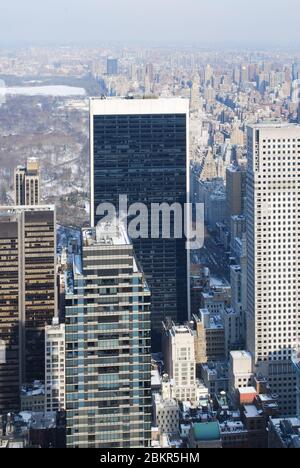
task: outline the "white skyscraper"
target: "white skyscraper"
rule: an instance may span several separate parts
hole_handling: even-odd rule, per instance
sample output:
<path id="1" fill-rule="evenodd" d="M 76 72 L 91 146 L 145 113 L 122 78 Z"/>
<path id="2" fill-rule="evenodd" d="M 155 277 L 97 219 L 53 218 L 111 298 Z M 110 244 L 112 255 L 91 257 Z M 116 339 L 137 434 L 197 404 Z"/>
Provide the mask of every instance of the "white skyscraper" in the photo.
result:
<path id="1" fill-rule="evenodd" d="M 165 326 L 163 334 L 163 348 L 165 363 L 165 370 L 168 374 L 173 384 L 173 397 L 179 400 L 184 401 L 188 400 L 192 401 L 196 401 L 196 370 L 195 347 L 195 338 L 193 332 L 189 327 L 184 325 L 178 326 L 172 323 L 171 327 Z"/>
<path id="2" fill-rule="evenodd" d="M 278 395 L 282 414 L 296 414 L 296 384 L 291 362 L 293 351 L 299 340 L 300 330 L 300 277 L 299 273 L 300 229 L 300 126 L 289 124 L 262 124 L 248 127 L 247 216 L 248 279 L 247 310 L 247 344 L 254 360 L 254 372 L 262 374 L 268 378 L 272 391 Z"/>

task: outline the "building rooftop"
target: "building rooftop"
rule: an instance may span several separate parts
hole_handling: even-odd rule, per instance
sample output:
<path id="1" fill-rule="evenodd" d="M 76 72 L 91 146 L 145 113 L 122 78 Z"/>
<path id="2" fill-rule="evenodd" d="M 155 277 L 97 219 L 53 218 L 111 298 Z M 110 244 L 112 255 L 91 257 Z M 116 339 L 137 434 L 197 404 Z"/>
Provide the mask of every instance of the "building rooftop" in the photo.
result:
<path id="1" fill-rule="evenodd" d="M 5 218 L 11 215 L 17 214 L 25 210 L 27 212 L 51 211 L 55 211 L 55 206 L 53 205 L 38 205 L 10 206 L 6 206 L 0 205 L 0 220 L 1 222 L 1 217 Z"/>
<path id="2" fill-rule="evenodd" d="M 28 396 L 26 397 L 44 395 L 45 393 L 45 387 L 43 383 L 39 381 L 35 381 L 32 385 L 23 386 L 21 390 L 21 391 L 22 396 Z"/>
<path id="3" fill-rule="evenodd" d="M 273 129 L 292 128 L 298 128 L 300 131 L 300 125 L 282 121 L 264 121 L 264 122 L 253 124 L 248 125 L 249 128 L 256 129 Z"/>
<path id="4" fill-rule="evenodd" d="M 116 220 L 111 222 L 99 222 L 95 228 L 84 228 L 82 231 L 83 242 L 85 246 L 95 245 L 96 244 L 105 246 L 120 245 L 131 245 L 128 235 L 124 226 Z"/>
<path id="5" fill-rule="evenodd" d="M 257 393 L 256 389 L 252 386 L 247 386 L 249 387 L 239 388 L 238 390 L 241 395 L 250 394 L 257 394 Z"/>
<path id="6" fill-rule="evenodd" d="M 227 421 L 225 422 L 220 424 L 220 428 L 222 433 L 235 432 L 247 432 L 247 431 L 241 421 Z"/>
<path id="7" fill-rule="evenodd" d="M 189 326 L 185 325 L 177 325 L 173 324 L 172 327 L 167 330 L 172 336 L 185 335 L 194 336 L 194 331 L 189 328 Z"/>
<path id="8" fill-rule="evenodd" d="M 233 359 L 252 359 L 251 354 L 249 352 L 241 350 L 242 351 L 231 351 L 230 354 L 231 355 Z"/>
<path id="9" fill-rule="evenodd" d="M 293 448 L 300 448 L 300 418 L 288 418 L 284 419 L 276 418 L 270 418 L 270 423 L 269 421 L 270 426 L 274 428 L 280 438 L 286 447 Z"/>
<path id="10" fill-rule="evenodd" d="M 154 387 L 161 387 L 161 378 L 158 369 L 153 369 L 155 370 L 151 370 L 151 386 Z"/>
<path id="11" fill-rule="evenodd" d="M 105 99 L 97 97 L 92 97 L 90 100 L 90 111 L 92 115 L 130 115 L 153 114 L 171 114 L 176 113 L 189 114 L 189 100 L 184 98 L 152 98 L 152 99 L 117 97 Z"/>
<path id="12" fill-rule="evenodd" d="M 194 437 L 196 441 L 209 441 L 220 440 L 221 436 L 219 423 L 217 422 L 209 422 L 205 423 L 196 423 L 194 424 L 192 429 L 194 434 Z"/>
<path id="13" fill-rule="evenodd" d="M 261 416 L 262 412 L 263 411 L 258 410 L 256 406 L 254 405 L 244 405 L 245 415 L 246 418 L 253 418 Z"/>

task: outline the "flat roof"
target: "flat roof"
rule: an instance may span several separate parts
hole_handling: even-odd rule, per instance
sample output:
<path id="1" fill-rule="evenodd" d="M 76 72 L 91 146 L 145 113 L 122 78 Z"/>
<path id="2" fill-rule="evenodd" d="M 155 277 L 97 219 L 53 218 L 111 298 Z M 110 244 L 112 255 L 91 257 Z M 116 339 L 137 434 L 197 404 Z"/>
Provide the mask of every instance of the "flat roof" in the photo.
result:
<path id="1" fill-rule="evenodd" d="M 118 221 L 114 222 L 106 222 L 102 221 L 104 222 L 99 222 L 95 228 L 85 228 L 82 230 L 83 240 L 87 242 L 86 246 L 98 244 L 111 246 L 112 245 L 131 245 L 129 238 L 124 226 L 120 223 Z"/>
<path id="2" fill-rule="evenodd" d="M 257 394 L 257 393 L 256 389 L 252 386 L 247 386 L 249 387 L 239 388 L 238 390 L 240 394 L 250 394 L 254 393 Z"/>
<path id="3" fill-rule="evenodd" d="M 246 351 L 242 350 L 238 351 L 231 351 L 230 354 L 233 358 L 238 359 L 251 359 L 252 357 L 250 353 Z"/>
<path id="4" fill-rule="evenodd" d="M 90 100 L 90 115 L 138 115 L 145 114 L 143 115 L 152 114 L 189 114 L 189 100 L 185 98 L 152 98 L 148 99 L 138 98 L 106 98 L 92 97 Z"/>
<path id="5" fill-rule="evenodd" d="M 30 212 L 41 211 L 54 211 L 55 209 L 55 205 L 48 204 L 45 205 L 19 205 L 21 206 L 15 205 L 10 205 L 12 206 L 6 205 L 0 205 L 0 212 L 2 212 L 6 214 L 11 214 L 18 213 L 22 211 Z"/>
<path id="6" fill-rule="evenodd" d="M 244 405 L 245 412 L 245 416 L 250 418 L 253 417 L 257 417 L 261 415 L 261 414 L 255 405 Z"/>

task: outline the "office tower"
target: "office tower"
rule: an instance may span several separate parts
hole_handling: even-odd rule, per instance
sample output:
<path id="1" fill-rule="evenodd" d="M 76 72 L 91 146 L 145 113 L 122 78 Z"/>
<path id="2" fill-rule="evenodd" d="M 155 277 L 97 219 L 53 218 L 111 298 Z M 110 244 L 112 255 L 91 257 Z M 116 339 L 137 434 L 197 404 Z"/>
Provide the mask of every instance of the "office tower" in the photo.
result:
<path id="1" fill-rule="evenodd" d="M 56 316 L 53 320 L 52 325 L 45 326 L 45 412 L 54 412 L 64 410 L 66 406 L 65 403 L 65 324 L 60 324 L 58 319 Z"/>
<path id="2" fill-rule="evenodd" d="M 14 177 L 15 191 L 15 202 L 17 206 L 24 205 L 31 206 L 40 204 L 40 173 L 39 162 L 34 158 L 29 158 L 25 167 L 21 166 L 17 167 L 15 171 Z"/>
<path id="3" fill-rule="evenodd" d="M 108 57 L 107 60 L 107 75 L 112 76 L 118 75 L 118 59 L 110 57 Z"/>
<path id="4" fill-rule="evenodd" d="M 201 106 L 200 95 L 200 83 L 199 74 L 196 74 L 193 80 L 190 97 L 190 107 L 191 111 L 199 111 Z"/>
<path id="5" fill-rule="evenodd" d="M 189 400 L 195 403 L 196 399 L 196 369 L 195 346 L 195 340 L 193 331 L 187 326 L 183 325 L 177 326 L 172 322 L 163 324 L 163 335 L 162 337 L 165 371 L 168 375 L 170 380 L 173 380 L 173 397 L 181 401 L 185 401 Z"/>
<path id="6" fill-rule="evenodd" d="M 236 67 L 235 69 L 234 67 L 233 74 L 233 80 L 235 84 L 239 84 L 241 80 L 241 72 L 240 68 Z"/>
<path id="7" fill-rule="evenodd" d="M 136 262 L 133 247 L 128 238 L 125 230 L 120 224 L 117 232 L 111 232 L 111 224 L 99 223 L 96 229 L 84 229 L 82 233 L 82 255 L 74 257 L 73 271 L 69 272 L 67 280 L 66 313 L 66 387 L 67 447 L 118 448 L 150 447 L 151 438 L 151 368 L 150 339 L 150 294 L 143 275 Z"/>
<path id="8" fill-rule="evenodd" d="M 230 135 L 230 144 L 233 146 L 243 146 L 244 144 L 244 132 L 240 129 L 238 123 L 234 124 L 232 131 Z"/>
<path id="9" fill-rule="evenodd" d="M 199 314 L 195 314 L 193 318 L 195 333 L 194 340 L 195 338 L 195 356 L 197 365 L 204 363 L 215 361 L 221 361 L 225 360 L 225 332 L 222 320 L 220 314 L 213 315 L 206 309 L 200 309 Z"/>
<path id="10" fill-rule="evenodd" d="M 295 378 L 292 369 L 291 359 L 295 344 L 299 342 L 300 329 L 299 298 L 300 281 L 298 259 L 300 247 L 299 227 L 300 137 L 300 126 L 289 124 L 262 124 L 250 126 L 248 130 L 247 218 L 247 250 L 248 254 L 247 303 L 247 338 L 248 348 L 254 360 L 255 372 L 261 374 L 268 379 L 273 393 L 278 394 L 282 414 L 296 414 Z"/>
<path id="11" fill-rule="evenodd" d="M 232 165 L 226 168 L 226 192 L 227 214 L 227 218 L 229 224 L 232 217 L 242 215 L 244 212 L 246 197 L 246 171 L 242 168 L 238 166 Z"/>
<path id="12" fill-rule="evenodd" d="M 216 93 L 214 89 L 211 85 L 208 85 L 205 89 L 204 93 L 204 97 L 206 101 L 207 105 L 213 104 L 215 101 L 216 97 Z"/>
<path id="13" fill-rule="evenodd" d="M 5 363 L 0 365 L 0 412 L 18 409 L 20 384 L 36 380 L 44 380 L 44 328 L 46 323 L 51 323 L 56 307 L 55 276 L 55 248 L 56 244 L 55 219 L 55 212 L 54 207 L 48 206 L 38 207 L 0 207 L 0 340 L 5 343 Z"/>
<path id="14" fill-rule="evenodd" d="M 136 64 L 132 64 L 131 66 L 130 77 L 132 81 L 137 81 L 138 79 L 138 71 L 137 66 Z"/>
<path id="15" fill-rule="evenodd" d="M 241 65 L 240 74 L 241 83 L 244 83 L 248 81 L 248 69 L 247 65 Z"/>
<path id="16" fill-rule="evenodd" d="M 218 174 L 217 173 L 217 166 L 216 161 L 214 157 L 213 151 L 211 147 L 209 147 L 205 157 L 204 157 L 201 169 L 200 180 L 205 181 L 211 180 L 217 178 Z"/>
<path id="17" fill-rule="evenodd" d="M 144 94 L 145 96 L 149 96 L 151 92 L 151 84 L 150 82 L 149 75 L 146 74 L 144 80 Z"/>
<path id="18" fill-rule="evenodd" d="M 294 64 L 293 62 L 292 69 L 292 79 L 293 81 L 298 79 L 300 78 L 299 74 L 300 76 L 300 64 L 296 62 Z"/>
<path id="19" fill-rule="evenodd" d="M 2 354 L 2 359 L 0 363 L 0 414 L 9 411 L 19 410 L 20 406 L 19 400 L 21 385 L 19 373 L 19 312 L 18 303 L 19 299 L 18 280 L 18 224 L 5 219 L 0 215 L 0 302 L 1 306 L 0 313 L 0 334 Z"/>
<path id="20" fill-rule="evenodd" d="M 149 78 L 150 83 L 153 83 L 154 81 L 154 69 L 153 64 L 149 63 L 146 65 L 145 72 L 145 73 Z"/>
<path id="21" fill-rule="evenodd" d="M 212 83 L 213 75 L 213 70 L 210 64 L 207 64 L 207 65 L 204 72 L 204 79 L 205 85 L 210 84 Z"/>
<path id="22" fill-rule="evenodd" d="M 300 101 L 300 79 L 299 79 L 292 81 L 291 90 L 291 100 L 294 104 L 298 104 Z"/>
<path id="23" fill-rule="evenodd" d="M 256 64 L 249 64 L 248 67 L 248 77 L 250 82 L 255 82 L 258 72 L 258 65 Z"/>
<path id="24" fill-rule="evenodd" d="M 171 216 L 171 239 L 164 239 L 160 230 L 160 238 L 151 238 L 151 204 L 178 203 L 183 207 L 188 198 L 189 186 L 188 135 L 189 101 L 184 99 L 109 99 L 103 100 L 94 98 L 90 102 L 91 156 L 91 224 L 95 224 L 99 218 L 95 215 L 98 205 L 104 202 L 113 203 L 117 210 L 119 203 L 119 195 L 128 196 L 128 206 L 139 201 L 147 206 L 149 215 L 149 238 L 133 239 L 135 252 L 144 272 L 151 291 L 152 303 L 152 329 L 160 334 L 162 320 L 169 315 L 174 321 L 182 322 L 188 318 L 188 269 L 187 264 L 189 260 L 184 238 L 174 239 L 174 220 Z M 151 343 L 159 348 L 160 339 Z"/>

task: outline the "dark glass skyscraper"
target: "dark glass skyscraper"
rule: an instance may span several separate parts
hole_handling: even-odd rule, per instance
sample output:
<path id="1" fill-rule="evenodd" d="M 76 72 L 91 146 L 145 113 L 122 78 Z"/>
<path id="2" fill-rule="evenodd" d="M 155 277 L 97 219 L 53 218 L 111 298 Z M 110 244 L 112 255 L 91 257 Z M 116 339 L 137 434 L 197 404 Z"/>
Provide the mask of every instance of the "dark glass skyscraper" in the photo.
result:
<path id="1" fill-rule="evenodd" d="M 183 210 L 189 189 L 188 132 L 188 101 L 183 99 L 92 99 L 90 107 L 91 153 L 91 187 L 92 225 L 97 222 L 96 209 L 99 204 L 105 202 L 113 203 L 118 208 L 120 194 L 128 196 L 128 205 L 139 202 L 147 205 L 150 220 L 151 204 L 156 203 L 180 204 Z M 185 243 L 185 238 L 175 239 L 151 238 L 151 225 L 149 221 L 149 238 L 136 239 L 133 243 L 138 260 L 141 264 L 152 294 L 152 330 L 160 332 L 162 320 L 168 317 L 181 322 L 188 318 L 188 254 Z M 171 233 L 173 236 L 174 220 L 171 216 Z"/>

